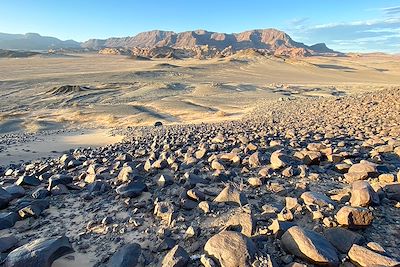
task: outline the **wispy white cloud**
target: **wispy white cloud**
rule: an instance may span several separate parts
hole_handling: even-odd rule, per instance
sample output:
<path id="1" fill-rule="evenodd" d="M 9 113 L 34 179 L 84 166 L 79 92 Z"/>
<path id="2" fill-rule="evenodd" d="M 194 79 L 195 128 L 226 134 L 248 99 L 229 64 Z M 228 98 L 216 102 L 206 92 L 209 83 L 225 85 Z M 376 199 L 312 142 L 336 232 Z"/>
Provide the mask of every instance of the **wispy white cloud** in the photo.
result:
<path id="1" fill-rule="evenodd" d="M 290 32 L 295 33 L 294 36 L 300 41 L 310 43 L 325 42 L 330 47 L 337 50 L 345 52 L 352 51 L 381 51 L 395 53 L 400 53 L 398 46 L 394 46 L 392 45 L 400 43 L 400 17 L 382 17 L 382 18 L 354 21 L 307 25 L 302 24 L 302 27 L 289 27 Z M 395 7 L 381 12 L 390 12 L 394 15 Z"/>
<path id="2" fill-rule="evenodd" d="M 400 6 L 395 6 L 393 7 L 388 7 L 379 9 L 385 14 L 388 15 L 395 15 L 400 14 Z"/>

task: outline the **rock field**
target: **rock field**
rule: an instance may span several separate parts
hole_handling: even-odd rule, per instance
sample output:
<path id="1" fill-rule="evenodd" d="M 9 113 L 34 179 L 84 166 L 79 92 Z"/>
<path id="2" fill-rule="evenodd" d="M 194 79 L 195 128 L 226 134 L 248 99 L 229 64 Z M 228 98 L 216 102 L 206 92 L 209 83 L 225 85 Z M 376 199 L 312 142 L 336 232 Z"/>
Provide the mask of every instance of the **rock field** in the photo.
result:
<path id="1" fill-rule="evenodd" d="M 269 266 L 400 266 L 400 88 L 340 97 L 283 99 L 275 101 L 261 101 L 253 111 L 240 120 L 205 124 L 162 125 L 151 127 L 132 127 L 122 130 L 126 136 L 123 142 L 99 148 L 74 149 L 59 158 L 1 167 L 0 174 L 0 267 L 59 266 L 60 259 L 69 266 L 80 266 L 74 261 L 79 257 L 85 257 L 89 266 L 204 266 L 208 267 Z"/>

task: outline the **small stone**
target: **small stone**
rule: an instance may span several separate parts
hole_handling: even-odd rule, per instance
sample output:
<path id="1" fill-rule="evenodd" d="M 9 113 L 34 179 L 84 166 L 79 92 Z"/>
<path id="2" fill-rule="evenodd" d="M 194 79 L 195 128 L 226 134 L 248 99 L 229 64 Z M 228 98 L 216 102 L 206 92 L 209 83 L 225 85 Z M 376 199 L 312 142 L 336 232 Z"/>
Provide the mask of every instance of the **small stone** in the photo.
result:
<path id="1" fill-rule="evenodd" d="M 175 209 L 172 203 L 164 201 L 165 202 L 157 202 L 154 209 L 154 213 L 155 215 L 163 220 L 169 225 L 171 224 L 174 218 L 174 215 Z"/>
<path id="2" fill-rule="evenodd" d="M 251 186 L 256 187 L 260 187 L 262 184 L 262 180 L 260 178 L 256 177 L 252 177 L 248 179 L 248 182 Z"/>
<path id="3" fill-rule="evenodd" d="M 335 204 L 330 198 L 325 195 L 321 193 L 314 192 L 308 191 L 310 192 L 304 192 L 301 196 L 305 204 L 309 205 L 313 204 L 323 207 L 327 206 L 332 205 L 334 206 Z"/>
<path id="4" fill-rule="evenodd" d="M 210 207 L 208 202 L 206 201 L 201 201 L 198 205 L 199 208 L 205 213 L 206 213 L 206 214 L 210 212 Z"/>

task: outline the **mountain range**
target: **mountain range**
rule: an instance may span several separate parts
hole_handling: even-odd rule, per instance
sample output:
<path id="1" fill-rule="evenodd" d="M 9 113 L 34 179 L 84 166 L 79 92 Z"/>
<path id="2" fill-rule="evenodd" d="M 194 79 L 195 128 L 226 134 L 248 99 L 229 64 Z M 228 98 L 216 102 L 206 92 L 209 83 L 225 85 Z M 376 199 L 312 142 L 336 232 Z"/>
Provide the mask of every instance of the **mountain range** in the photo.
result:
<path id="1" fill-rule="evenodd" d="M 0 33 L 0 49 L 23 50 L 73 49 L 82 49 L 98 50 L 106 48 L 131 48 L 135 47 L 142 48 L 167 47 L 178 48 L 192 48 L 198 46 L 209 46 L 222 50 L 229 47 L 234 50 L 255 49 L 261 49 L 274 52 L 277 51 L 288 50 L 303 51 L 299 54 L 333 54 L 337 53 L 322 43 L 309 46 L 295 41 L 285 32 L 274 29 L 259 29 L 232 34 L 212 32 L 204 30 L 187 31 L 178 33 L 171 31 L 165 31 L 155 30 L 140 33 L 132 37 L 128 37 L 101 39 L 91 39 L 81 43 L 71 40 L 63 41 L 53 37 L 42 36 L 36 33 L 18 34 L 12 34 Z"/>

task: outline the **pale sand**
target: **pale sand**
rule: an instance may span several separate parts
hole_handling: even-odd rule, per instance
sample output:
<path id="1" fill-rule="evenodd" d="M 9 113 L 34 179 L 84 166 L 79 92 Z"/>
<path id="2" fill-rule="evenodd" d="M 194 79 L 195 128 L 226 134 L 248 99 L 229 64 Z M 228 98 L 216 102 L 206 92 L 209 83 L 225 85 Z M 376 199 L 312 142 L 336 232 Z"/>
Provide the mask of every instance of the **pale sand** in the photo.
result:
<path id="1" fill-rule="evenodd" d="M 135 61 L 122 56 L 108 56 L 93 54 L 80 54 L 73 57 L 53 58 L 38 57 L 21 59 L 0 59 L 0 133 L 24 131 L 32 132 L 65 127 L 124 127 L 138 125 L 148 125 L 160 120 L 168 124 L 193 122 L 197 123 L 241 118 L 261 99 L 274 99 L 282 97 L 307 97 L 341 95 L 393 87 L 400 85 L 400 70 L 399 57 L 380 55 L 366 55 L 359 57 L 318 57 L 284 60 L 272 57 L 244 58 L 246 57 L 205 60 L 169 60 Z M 76 85 L 89 86 L 90 90 L 59 95 L 49 93 L 53 88 L 61 85 Z"/>
<path id="2" fill-rule="evenodd" d="M 74 132 L 48 135 L 37 135 L 35 140 L 8 146 L 4 151 L 0 151 L 0 166 L 6 166 L 12 163 L 19 163 L 38 159 L 51 156 L 54 157 L 60 156 L 65 151 L 79 147 L 93 147 L 102 146 L 115 143 L 122 140 L 124 136 L 118 135 L 110 136 L 109 130 L 82 130 Z"/>

